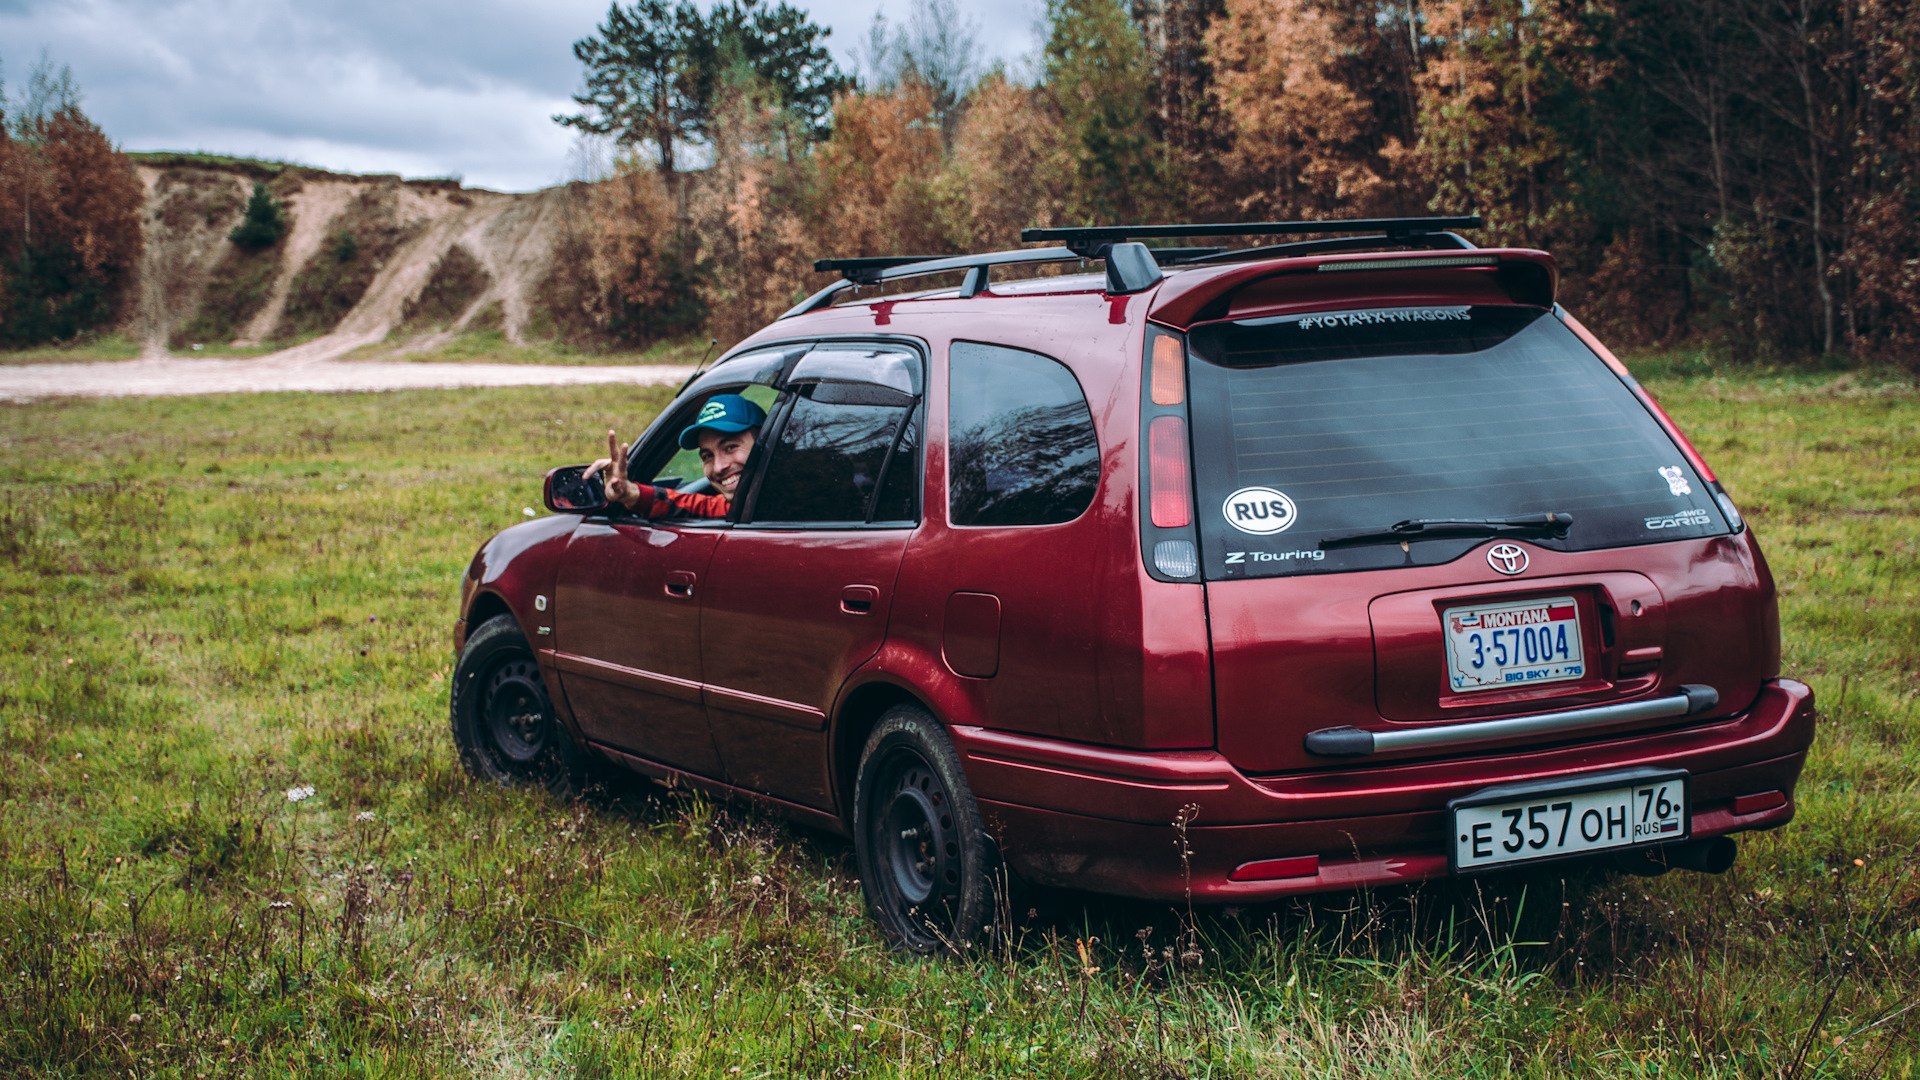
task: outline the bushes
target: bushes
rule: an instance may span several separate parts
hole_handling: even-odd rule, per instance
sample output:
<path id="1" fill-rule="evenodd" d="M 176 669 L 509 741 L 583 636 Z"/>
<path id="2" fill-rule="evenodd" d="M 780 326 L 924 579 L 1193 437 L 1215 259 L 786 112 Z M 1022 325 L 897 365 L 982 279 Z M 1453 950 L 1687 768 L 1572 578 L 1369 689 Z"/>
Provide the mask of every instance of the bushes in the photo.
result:
<path id="1" fill-rule="evenodd" d="M 443 328 L 452 324 L 490 287 L 492 279 L 483 266 L 462 247 L 454 245 L 437 262 L 429 280 L 418 295 L 406 304 L 403 313 L 403 325 L 414 329 Z M 342 233 L 343 241 L 352 241 L 351 233 Z"/>
<path id="2" fill-rule="evenodd" d="M 399 223 L 392 200 L 380 198 L 375 189 L 361 193 L 342 214 L 337 239 L 307 262 L 291 283 L 287 304 L 273 336 L 279 339 L 293 339 L 332 331 L 344 316 L 358 304 L 375 277 L 399 247 L 416 235 L 419 225 Z"/>
<path id="3" fill-rule="evenodd" d="M 237 337 L 266 305 L 279 268 L 281 249 L 276 246 L 250 251 L 236 246 L 229 250 L 209 280 L 199 307 L 190 320 L 170 336 L 170 345 L 176 348 L 189 344 L 205 342 L 225 342 Z"/>

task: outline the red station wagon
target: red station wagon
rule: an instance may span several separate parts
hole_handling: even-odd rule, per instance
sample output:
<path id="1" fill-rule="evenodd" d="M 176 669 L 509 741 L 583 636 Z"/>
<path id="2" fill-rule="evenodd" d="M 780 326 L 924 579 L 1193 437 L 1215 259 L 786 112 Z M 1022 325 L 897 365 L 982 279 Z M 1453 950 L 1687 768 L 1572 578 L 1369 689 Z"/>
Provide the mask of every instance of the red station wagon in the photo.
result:
<path id="1" fill-rule="evenodd" d="M 1732 833 L 1786 824 L 1815 723 L 1810 688 L 1781 677 L 1776 590 L 1755 538 L 1705 462 L 1615 357 L 1555 301 L 1558 269 L 1544 251 L 1477 248 L 1454 233 L 1477 218 L 1028 230 L 1065 246 L 956 258 L 823 260 L 844 276 L 695 376 L 625 455 L 627 475 L 675 498 L 713 492 L 681 434 L 736 394 L 766 411 L 723 518 L 630 513 L 575 465 L 548 475 L 549 516 L 504 530 L 478 551 L 463 582 L 451 724 L 466 767 L 480 777 L 574 790 L 591 762 L 740 796 L 852 838 L 872 913 L 896 943 L 924 952 L 971 939 L 991 923 L 996 876 L 1143 898 L 1245 903 L 1587 857 L 1650 873 L 1674 866 L 1718 873 L 1734 860 Z M 1143 239 L 1336 231 L 1368 234 L 1244 249 L 1146 247 Z M 1103 261 L 1105 271 L 1009 280 L 1007 265 Z M 885 296 L 888 282 L 939 274 L 958 285 Z"/>

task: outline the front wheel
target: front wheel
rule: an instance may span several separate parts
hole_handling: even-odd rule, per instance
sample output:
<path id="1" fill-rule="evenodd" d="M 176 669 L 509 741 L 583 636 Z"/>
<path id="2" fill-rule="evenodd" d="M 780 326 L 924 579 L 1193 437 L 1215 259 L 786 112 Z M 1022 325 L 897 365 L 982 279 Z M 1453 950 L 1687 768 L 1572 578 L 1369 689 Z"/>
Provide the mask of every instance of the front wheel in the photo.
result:
<path id="1" fill-rule="evenodd" d="M 509 786 L 538 783 L 557 797 L 570 798 L 582 793 L 586 777 L 585 756 L 556 716 L 529 642 L 511 615 L 500 615 L 486 621 L 468 638 L 455 670 L 450 705 L 452 734 L 464 768 L 475 778 Z"/>
<path id="2" fill-rule="evenodd" d="M 856 778 L 853 827 L 857 860 L 868 905 L 887 936 L 908 951 L 925 954 L 941 950 L 959 952 L 974 941 L 988 925 L 993 911 L 994 851 L 952 745 L 935 719 L 918 705 L 900 705 L 885 713 L 867 740 Z"/>

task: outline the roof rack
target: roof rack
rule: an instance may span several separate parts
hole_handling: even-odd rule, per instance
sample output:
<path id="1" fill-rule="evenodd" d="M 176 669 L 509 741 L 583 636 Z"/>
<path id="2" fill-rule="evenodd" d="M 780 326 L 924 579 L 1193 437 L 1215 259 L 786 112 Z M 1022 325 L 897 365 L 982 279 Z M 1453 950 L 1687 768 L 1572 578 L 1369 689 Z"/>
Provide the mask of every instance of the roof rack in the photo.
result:
<path id="1" fill-rule="evenodd" d="M 1483 219 L 1478 215 L 1471 216 L 1242 223 L 1215 223 L 1022 229 L 1022 242 L 1057 241 L 1083 257 L 1097 258 L 1106 246 L 1135 240 L 1258 235 L 1288 235 L 1369 232 L 1382 232 L 1392 244 L 1456 229 L 1483 228 Z"/>
<path id="2" fill-rule="evenodd" d="M 1056 262 L 1073 262 L 1088 258 L 1065 247 L 1055 247 L 947 257 L 882 257 L 815 260 L 816 272 L 841 272 L 843 280 L 828 286 L 799 303 L 779 318 L 784 319 L 827 307 L 835 295 L 851 287 L 958 270 L 968 271 L 957 293 L 962 298 L 972 298 L 985 289 L 992 266 Z M 1159 265 L 1151 250 L 1141 243 L 1108 244 L 1096 258 L 1106 261 L 1107 292 L 1117 295 L 1140 292 L 1160 281 Z M 1217 252 L 1220 248 L 1203 249 L 1167 249 L 1178 256 Z"/>
<path id="3" fill-rule="evenodd" d="M 957 256 L 892 256 L 815 260 L 816 272 L 839 272 L 844 278 L 811 295 L 779 317 L 785 319 L 828 307 L 836 295 L 848 289 L 900 279 L 961 270 L 967 271 L 957 296 L 970 299 L 985 290 L 992 266 L 1091 260 L 1106 262 L 1107 293 L 1121 295 L 1143 291 L 1161 280 L 1160 266 L 1369 249 L 1385 244 L 1433 250 L 1469 249 L 1475 246 L 1448 230 L 1483 226 L 1481 216 L 1450 217 L 1096 227 L 1036 228 L 1022 230 L 1021 241 L 1065 240 L 1065 246 Z M 1345 237 L 1235 250 L 1218 247 L 1148 247 L 1138 240 L 1253 235 L 1377 232 L 1384 235 Z"/>

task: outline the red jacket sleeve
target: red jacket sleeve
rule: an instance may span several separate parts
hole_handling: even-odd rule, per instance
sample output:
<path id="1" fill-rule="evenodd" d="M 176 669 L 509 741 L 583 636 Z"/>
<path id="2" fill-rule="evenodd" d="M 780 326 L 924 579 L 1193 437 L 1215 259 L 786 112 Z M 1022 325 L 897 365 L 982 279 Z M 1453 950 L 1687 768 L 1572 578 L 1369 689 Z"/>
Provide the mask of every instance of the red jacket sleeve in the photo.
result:
<path id="1" fill-rule="evenodd" d="M 706 518 L 725 518 L 730 510 L 730 501 L 724 496 L 716 494 L 686 493 L 646 484 L 636 484 L 641 498 L 635 512 L 651 520 L 679 515 Z"/>

